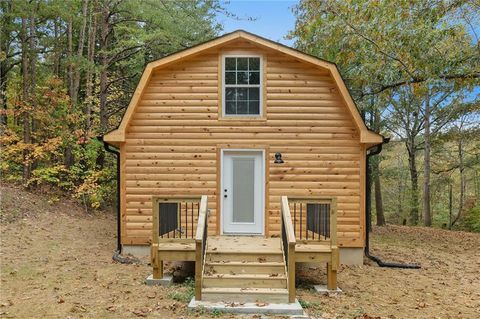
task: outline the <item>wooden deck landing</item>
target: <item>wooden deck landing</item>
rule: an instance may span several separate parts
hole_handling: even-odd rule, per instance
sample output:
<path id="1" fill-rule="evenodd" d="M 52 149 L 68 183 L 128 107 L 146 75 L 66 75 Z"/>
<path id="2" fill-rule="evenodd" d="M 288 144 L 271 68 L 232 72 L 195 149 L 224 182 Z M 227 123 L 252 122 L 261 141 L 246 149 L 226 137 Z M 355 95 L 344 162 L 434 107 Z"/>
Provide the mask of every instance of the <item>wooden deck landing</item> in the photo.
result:
<path id="1" fill-rule="evenodd" d="M 151 258 L 154 279 L 163 278 L 163 261 L 195 261 L 195 299 L 216 302 L 246 302 L 291 303 L 295 302 L 295 270 L 297 262 L 325 262 L 327 266 L 327 288 L 336 289 L 336 276 L 339 263 L 339 251 L 336 239 L 336 199 L 315 198 L 311 199 L 293 198 L 294 216 L 292 220 L 288 197 L 281 196 L 281 237 L 239 236 L 208 236 L 208 197 L 202 194 L 201 198 L 156 198 L 156 203 L 166 203 L 189 202 L 192 208 L 197 201 L 198 209 L 197 228 L 194 237 L 182 238 L 180 234 L 163 231 L 160 236 L 161 223 L 166 217 L 161 217 L 160 208 L 154 209 L 154 227 L 152 233 Z M 302 237 L 303 232 L 295 233 L 296 215 L 294 215 L 299 204 L 300 222 L 304 211 L 307 219 L 310 204 L 310 212 L 318 217 L 317 222 L 307 223 L 307 228 L 316 235 Z M 320 223 L 322 217 L 324 222 Z"/>
<path id="2" fill-rule="evenodd" d="M 216 302 L 248 302 L 289 303 L 289 276 L 281 238 L 268 238 L 249 236 L 211 236 L 206 239 L 205 257 L 200 267 L 202 300 Z M 307 241 L 298 241 L 295 245 L 295 262 L 328 262 L 328 281 L 330 285 L 334 285 L 337 279 L 330 275 L 338 266 L 332 257 L 337 251 L 331 247 L 329 242 Z M 159 243 L 151 247 L 157 250 L 157 260 L 196 261 L 195 256 L 198 252 L 193 239 L 183 239 L 159 239 Z M 158 272 L 163 273 L 163 262 L 159 262 Z"/>
<path id="3" fill-rule="evenodd" d="M 233 252 L 238 253 L 281 253 L 282 251 L 280 238 L 266 238 L 255 236 L 209 236 L 207 242 L 207 253 L 220 252 L 225 252 L 229 253 Z"/>

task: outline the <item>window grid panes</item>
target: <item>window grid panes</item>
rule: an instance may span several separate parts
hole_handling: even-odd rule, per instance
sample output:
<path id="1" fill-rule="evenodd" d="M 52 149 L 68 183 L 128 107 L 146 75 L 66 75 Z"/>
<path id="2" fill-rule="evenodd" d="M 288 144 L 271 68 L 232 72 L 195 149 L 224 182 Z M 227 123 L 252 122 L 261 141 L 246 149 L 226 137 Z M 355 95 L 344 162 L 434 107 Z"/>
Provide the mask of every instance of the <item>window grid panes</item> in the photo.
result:
<path id="1" fill-rule="evenodd" d="M 260 115 L 260 76 L 261 72 L 260 67 L 260 57 L 226 57 L 224 62 L 225 68 L 224 76 L 225 84 L 224 94 L 225 98 L 225 107 L 224 111 L 226 115 Z"/>

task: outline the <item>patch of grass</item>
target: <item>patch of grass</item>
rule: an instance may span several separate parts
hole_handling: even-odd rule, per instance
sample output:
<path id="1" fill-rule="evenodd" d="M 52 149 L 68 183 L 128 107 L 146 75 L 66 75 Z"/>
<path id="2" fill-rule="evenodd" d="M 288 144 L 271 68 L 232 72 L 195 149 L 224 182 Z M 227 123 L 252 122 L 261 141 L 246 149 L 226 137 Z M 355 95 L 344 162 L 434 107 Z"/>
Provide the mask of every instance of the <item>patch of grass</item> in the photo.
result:
<path id="1" fill-rule="evenodd" d="M 201 306 L 199 306 L 199 307 L 193 310 L 190 310 L 189 313 L 193 315 L 193 314 L 197 316 L 197 317 L 204 318 L 208 317 L 213 318 L 219 317 L 223 315 L 225 313 L 224 312 L 218 309 L 214 309 L 211 311 L 207 310 L 205 307 Z"/>
<path id="2" fill-rule="evenodd" d="M 364 313 L 365 315 L 365 310 L 361 307 L 354 309 L 353 316 L 353 318 L 363 318 Z"/>
<path id="3" fill-rule="evenodd" d="M 212 313 L 211 311 L 211 316 L 214 317 L 219 317 L 224 314 L 223 313 L 221 310 L 217 309 L 213 309 Z"/>
<path id="4" fill-rule="evenodd" d="M 180 287 L 184 288 L 182 289 L 177 289 L 168 293 L 168 297 L 176 301 L 182 302 L 185 303 L 189 303 L 190 301 L 193 297 L 195 293 L 195 282 L 193 278 L 187 278 L 183 284 Z"/>
<path id="5" fill-rule="evenodd" d="M 311 302 L 301 299 L 298 300 L 303 309 L 315 309 L 317 310 L 320 309 L 321 305 L 319 302 L 313 301 Z"/>
<path id="6" fill-rule="evenodd" d="M 188 313 L 192 314 L 191 315 L 195 314 L 198 318 L 199 315 L 202 319 L 207 314 L 207 310 L 202 306 L 200 306 L 193 309 L 188 309 Z"/>

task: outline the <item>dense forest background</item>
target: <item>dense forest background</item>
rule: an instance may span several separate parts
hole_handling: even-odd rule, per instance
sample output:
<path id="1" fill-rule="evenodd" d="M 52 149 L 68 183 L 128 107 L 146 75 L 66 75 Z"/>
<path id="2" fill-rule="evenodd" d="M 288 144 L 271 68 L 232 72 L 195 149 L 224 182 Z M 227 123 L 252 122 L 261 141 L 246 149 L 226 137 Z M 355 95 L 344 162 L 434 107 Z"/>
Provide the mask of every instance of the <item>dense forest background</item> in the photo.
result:
<path id="1" fill-rule="evenodd" d="M 478 39 L 480 28 L 480 4 L 479 0 L 459 1 L 333 1 L 302 0 L 294 9 L 296 24 L 289 36 L 300 50 L 337 63 L 368 126 L 390 139 L 379 156 L 374 156 L 370 161 L 373 217 L 378 226 L 390 223 L 457 228 L 480 231 L 480 81 L 480 45 Z M 217 36 L 223 30 L 216 17 L 222 15 L 236 19 L 235 13 L 227 12 L 219 1 L 105 0 L 0 0 L 0 44 L 1 172 L 3 180 L 21 183 L 30 188 L 46 188 L 71 194 L 85 205 L 86 210 L 99 208 L 114 202 L 115 162 L 97 138 L 117 126 L 146 63 Z"/>

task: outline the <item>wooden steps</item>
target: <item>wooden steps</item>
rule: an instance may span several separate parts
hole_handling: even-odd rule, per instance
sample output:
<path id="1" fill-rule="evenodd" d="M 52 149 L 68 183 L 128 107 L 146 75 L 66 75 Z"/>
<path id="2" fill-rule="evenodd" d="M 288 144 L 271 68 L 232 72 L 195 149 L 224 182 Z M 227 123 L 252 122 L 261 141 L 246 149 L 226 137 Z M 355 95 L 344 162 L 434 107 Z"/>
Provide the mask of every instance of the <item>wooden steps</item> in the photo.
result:
<path id="1" fill-rule="evenodd" d="M 202 300 L 217 302 L 288 302 L 287 277 L 280 238 L 244 237 L 225 237 L 209 237 L 207 241 L 206 257 L 203 271 Z"/>
<path id="2" fill-rule="evenodd" d="M 279 273 L 284 272 L 285 268 L 283 261 L 279 262 L 248 262 L 248 263 L 240 261 L 223 261 L 219 262 L 205 262 L 205 272 L 208 273 L 212 271 L 212 270 L 219 273 L 226 273 L 243 274 L 247 273 L 266 274 L 270 274 L 273 272 Z"/>
<path id="3" fill-rule="evenodd" d="M 279 288 L 286 287 L 286 278 L 284 274 L 282 275 L 274 274 L 275 278 L 268 274 L 217 274 L 208 276 L 206 274 L 203 278 L 203 286 L 208 288 L 217 287 L 228 287 L 251 288 Z"/>

